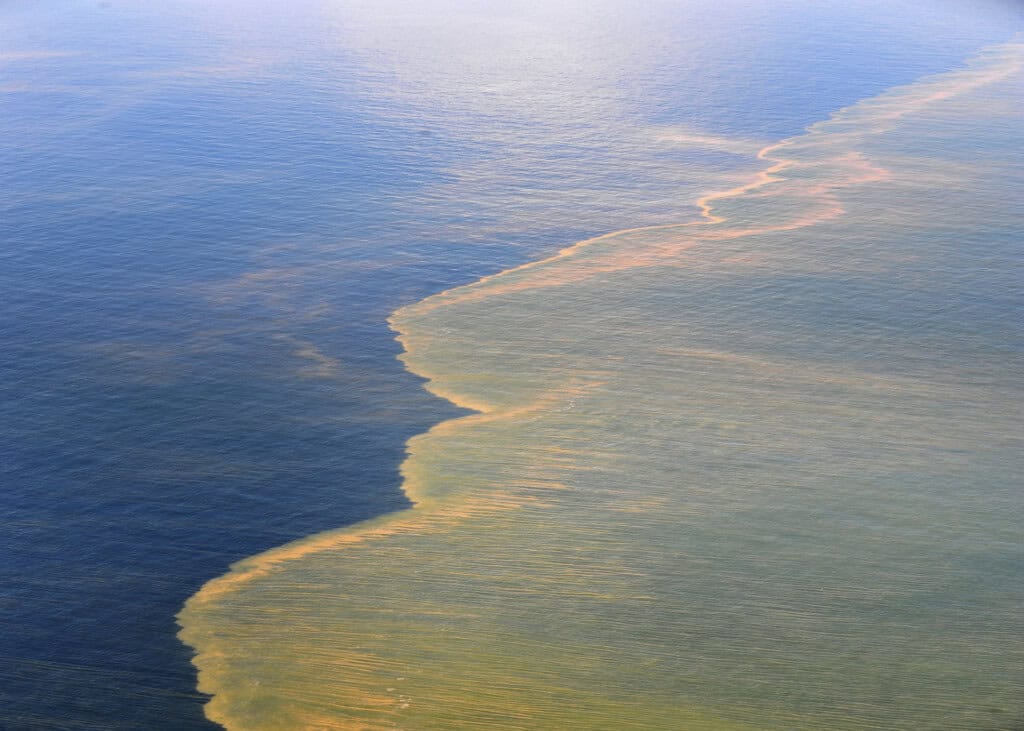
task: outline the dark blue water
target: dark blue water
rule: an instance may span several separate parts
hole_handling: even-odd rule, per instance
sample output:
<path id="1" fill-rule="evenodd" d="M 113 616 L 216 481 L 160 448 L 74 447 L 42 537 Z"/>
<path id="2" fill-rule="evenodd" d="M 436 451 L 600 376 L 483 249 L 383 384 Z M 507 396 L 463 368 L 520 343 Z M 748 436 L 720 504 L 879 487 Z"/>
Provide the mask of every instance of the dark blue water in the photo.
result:
<path id="1" fill-rule="evenodd" d="M 1018 3 L 893 3 L 653 4 L 639 12 L 617 3 L 567 4 L 556 9 L 452 3 L 414 10 L 398 4 L 142 4 L 14 1 L 0 6 L 0 353 L 0 446 L 3 523 L 0 529 L 0 727 L 8 729 L 207 729 L 186 648 L 177 641 L 174 615 L 189 595 L 236 560 L 298 537 L 390 511 L 404 505 L 396 474 L 406 439 L 453 413 L 401 368 L 385 317 L 403 304 L 609 230 L 691 217 L 693 198 L 720 174 L 751 164 L 735 151 L 667 149 L 654 142 L 666 127 L 761 141 L 790 135 L 846 103 L 954 66 L 983 45 L 1006 40 L 1024 25 Z"/>

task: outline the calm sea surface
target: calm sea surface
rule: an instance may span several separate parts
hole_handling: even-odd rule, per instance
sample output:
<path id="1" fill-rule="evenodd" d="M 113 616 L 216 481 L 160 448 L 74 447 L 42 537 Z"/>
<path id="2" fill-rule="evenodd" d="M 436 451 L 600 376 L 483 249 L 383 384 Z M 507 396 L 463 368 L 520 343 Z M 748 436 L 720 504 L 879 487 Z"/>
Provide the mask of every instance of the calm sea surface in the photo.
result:
<path id="1" fill-rule="evenodd" d="M 408 508 L 399 473 L 408 439 L 466 411 L 430 394 L 401 363 L 388 316 L 427 297 L 612 231 L 696 221 L 700 195 L 739 186 L 768 165 L 756 152 L 862 99 L 962 66 L 965 59 L 1024 30 L 1024 11 L 1017 2 L 753 2 L 575 3 L 235 2 L 101 3 L 12 1 L 0 6 L 0 501 L 0 727 L 7 729 L 212 729 L 175 617 L 188 598 L 238 560 L 309 535 Z M 839 237 L 778 245 L 790 273 L 779 296 L 817 302 L 814 317 L 796 316 L 753 282 L 714 271 L 705 280 L 628 282 L 665 305 L 664 318 L 628 320 L 628 300 L 611 320 L 581 318 L 576 328 L 670 340 L 671 322 L 687 322 L 693 384 L 709 377 L 714 330 L 757 339 L 782 322 L 791 337 L 772 341 L 773 368 L 810 361 L 839 380 L 838 361 L 882 378 L 940 371 L 947 350 L 958 368 L 984 353 L 972 387 L 1000 386 L 1020 348 L 1006 314 L 1019 311 L 1019 280 L 1009 274 L 1020 223 L 997 204 L 1019 194 L 1020 172 L 983 133 L 958 139 L 953 112 L 873 150 L 919 176 L 948 174 L 906 161 L 928 158 L 931 136 L 951 150 L 943 160 L 966 168 L 983 160 L 999 173 L 969 191 L 985 195 L 982 220 L 941 221 L 939 204 L 881 221 L 902 232 L 893 257 L 914 258 L 914 214 L 973 246 L 945 253 L 952 274 L 934 298 L 886 299 L 893 281 L 936 281 L 935 252 L 878 285 L 853 277 L 838 286 L 800 268 Z M 650 545 L 668 542 L 697 562 L 720 559 L 724 577 L 748 575 L 740 560 L 789 535 L 791 551 L 816 544 L 800 529 L 825 515 L 832 530 L 874 530 L 886 522 L 857 503 L 803 501 L 824 474 L 792 448 L 817 428 L 808 414 L 802 435 L 781 418 L 787 449 L 749 456 L 751 470 L 765 461 L 792 465 L 800 476 L 779 499 L 779 521 L 710 552 L 725 533 L 709 525 L 680 542 L 669 521 L 654 526 Z M 700 585 L 734 608 L 687 641 L 705 671 L 665 663 L 662 686 L 637 673 L 594 702 L 621 700 L 635 682 L 663 704 L 651 718 L 673 719 L 670 698 L 683 697 L 739 725 L 763 699 L 743 681 L 744 653 L 713 650 L 719 638 L 759 636 L 758 613 L 728 586 Z M 1001 462 L 973 482 L 969 456 L 980 448 L 948 437 L 938 446 L 951 461 L 937 482 L 893 472 L 894 457 L 842 466 L 881 505 L 886 484 L 931 495 L 978 531 L 988 518 L 959 510 L 963 484 L 975 485 L 968 499 L 1012 514 L 1014 467 Z M 1010 552 L 955 552 L 955 536 L 940 532 L 959 571 L 971 560 L 980 590 L 908 597 L 903 615 L 879 615 L 881 646 L 920 610 L 937 622 L 972 611 L 971 598 L 1021 581 Z M 645 565 L 662 578 L 643 591 L 658 597 L 689 590 L 675 565 L 654 559 L 586 502 L 559 512 L 575 532 L 621 542 L 623 566 Z M 609 378 L 607 358 L 630 358 L 635 342 L 613 339 L 591 351 L 565 350 L 591 370 L 566 387 L 587 389 Z M 917 333 L 898 360 L 874 365 L 857 334 L 864 317 L 899 339 Z M 1011 728 L 1023 712 L 984 688 L 992 703 L 954 728 Z M 609 609 L 608 627 L 627 620 L 656 635 L 675 626 L 642 603 Z M 553 320 L 521 304 L 468 327 L 469 334 Z M 770 626 L 804 637 L 826 629 L 782 620 L 788 584 L 757 595 L 779 613 Z M 724 477 L 704 450 L 673 456 L 708 489 Z M 806 695 L 792 699 L 793 727 L 814 727 L 823 703 L 812 682 Z M 734 395 L 709 401 L 701 419 L 743 422 Z M 914 431 L 892 415 L 862 429 L 895 439 Z M 633 405 L 666 385 L 650 373 L 629 387 Z M 589 561 L 569 540 L 550 547 L 544 560 Z M 743 448 L 744 440 L 685 434 L 707 450 Z M 612 400 L 601 413 L 622 413 L 622 433 L 635 433 L 640 416 Z M 535 657 L 535 647 L 498 645 L 511 667 Z M 633 648 L 585 623 L 582 630 L 630 658 Z M 508 717 L 471 716 L 465 727 L 511 728 Z M 853 573 L 893 556 L 851 551 Z M 686 681 L 704 671 L 747 695 Z M 747 347 L 728 368 L 760 363 L 767 350 Z M 591 486 L 600 494 L 614 494 L 617 483 L 609 466 Z M 466 604 L 479 575 L 445 588 Z M 583 307 L 584 301 L 549 299 L 541 287 L 536 307 Z M 859 651 L 847 648 L 829 673 L 847 674 Z M 914 500 L 894 501 L 913 534 Z M 409 728 L 461 728 L 423 716 Z M 772 496 L 760 495 L 744 509 L 771 512 Z M 812 387 L 790 381 L 777 386 L 781 409 L 787 392 Z M 502 435 L 507 449 L 537 434 Z M 977 440 L 1006 446 L 1006 429 Z M 827 729 L 864 710 L 846 706 Z M 373 570 L 351 581 L 371 593 Z M 614 286 L 588 295 L 617 302 Z M 905 543 L 927 559 L 927 540 Z M 602 728 L 601 707 L 583 727 Z M 576 610 L 526 602 L 539 612 Z M 527 541 L 529 520 L 509 534 Z M 616 674 L 594 670 L 611 689 Z M 596 661 L 582 650 L 567 663 Z M 788 563 L 754 569 L 766 577 Z M 987 403 L 966 389 L 965 404 Z M 691 726 L 713 722 L 694 711 Z"/>

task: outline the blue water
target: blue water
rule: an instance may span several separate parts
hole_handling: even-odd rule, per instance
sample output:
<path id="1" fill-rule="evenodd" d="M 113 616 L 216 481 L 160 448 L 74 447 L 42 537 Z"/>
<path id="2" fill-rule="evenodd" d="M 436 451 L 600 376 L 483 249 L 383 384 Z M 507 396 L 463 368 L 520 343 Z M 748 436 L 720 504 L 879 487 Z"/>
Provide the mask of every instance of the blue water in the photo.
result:
<path id="1" fill-rule="evenodd" d="M 846 104 L 955 65 L 984 45 L 1005 41 L 1024 28 L 1024 10 L 1015 2 L 652 3 L 639 11 L 618 3 L 569 3 L 546 9 L 516 4 L 303 3 L 291 5 L 171 2 L 156 6 L 18 1 L 0 6 L 0 293 L 0 441 L 3 523 L 0 529 L 0 727 L 14 729 L 210 729 L 173 616 L 190 594 L 237 559 L 314 532 L 402 507 L 397 471 L 406 439 L 455 412 L 402 369 L 385 317 L 399 306 L 608 230 L 693 218 L 693 201 L 714 177 L 750 166 L 748 157 L 730 150 L 678 150 L 652 142 L 672 128 L 759 142 L 790 135 Z"/>

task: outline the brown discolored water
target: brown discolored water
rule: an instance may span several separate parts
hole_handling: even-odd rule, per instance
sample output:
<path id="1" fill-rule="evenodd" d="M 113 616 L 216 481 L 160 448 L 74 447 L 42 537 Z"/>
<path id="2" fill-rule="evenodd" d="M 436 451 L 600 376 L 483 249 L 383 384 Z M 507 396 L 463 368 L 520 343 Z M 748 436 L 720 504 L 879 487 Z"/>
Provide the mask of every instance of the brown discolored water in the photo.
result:
<path id="1" fill-rule="evenodd" d="M 408 369 L 429 379 L 429 390 L 478 413 L 442 423 L 410 441 L 402 473 L 412 508 L 282 547 L 240 562 L 193 597 L 180 615 L 183 640 L 194 647 L 209 717 L 231 729 L 998 729 L 1019 717 L 1024 653 L 1021 622 L 1019 293 L 1012 272 L 1019 259 L 1022 161 L 1021 85 L 1024 45 L 992 48 L 962 68 L 865 100 L 758 154 L 764 169 L 744 184 L 702 197 L 703 221 L 628 230 L 585 241 L 555 255 L 402 308 L 392 316 Z"/>

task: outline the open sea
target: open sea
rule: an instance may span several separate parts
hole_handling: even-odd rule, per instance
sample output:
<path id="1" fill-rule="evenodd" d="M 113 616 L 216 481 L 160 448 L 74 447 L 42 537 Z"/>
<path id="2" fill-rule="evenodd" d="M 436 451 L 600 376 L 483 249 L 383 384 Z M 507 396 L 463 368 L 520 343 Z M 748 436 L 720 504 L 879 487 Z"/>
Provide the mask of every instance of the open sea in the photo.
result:
<path id="1" fill-rule="evenodd" d="M 1024 234 L 1024 5 L 1014 0 L 568 0 L 556 2 L 441 0 L 143 1 L 7 0 L 0 12 L 0 730 L 263 730 L 1004 731 L 1024 730 L 1023 254 Z"/>

